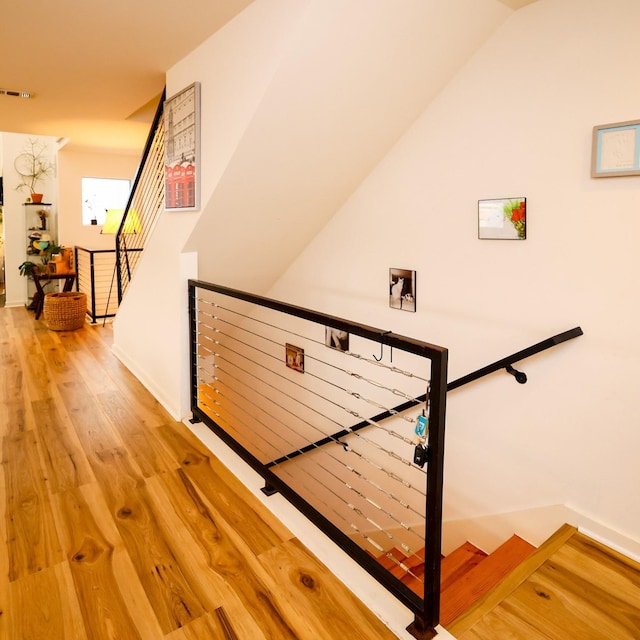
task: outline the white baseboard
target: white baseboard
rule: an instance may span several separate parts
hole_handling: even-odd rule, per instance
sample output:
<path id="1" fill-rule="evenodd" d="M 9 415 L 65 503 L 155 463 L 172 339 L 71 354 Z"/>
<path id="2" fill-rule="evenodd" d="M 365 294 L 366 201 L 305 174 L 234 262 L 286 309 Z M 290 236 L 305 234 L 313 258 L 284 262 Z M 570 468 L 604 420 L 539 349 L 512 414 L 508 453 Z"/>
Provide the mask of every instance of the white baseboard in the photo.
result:
<path id="1" fill-rule="evenodd" d="M 161 389 L 157 387 L 153 381 L 147 376 L 145 372 L 139 369 L 136 364 L 135 360 L 130 359 L 117 345 L 113 345 L 111 351 L 115 356 L 143 385 L 154 397 L 172 417 L 175 421 L 181 421 L 183 417 L 178 407 L 173 406 L 169 399 L 165 397 Z"/>

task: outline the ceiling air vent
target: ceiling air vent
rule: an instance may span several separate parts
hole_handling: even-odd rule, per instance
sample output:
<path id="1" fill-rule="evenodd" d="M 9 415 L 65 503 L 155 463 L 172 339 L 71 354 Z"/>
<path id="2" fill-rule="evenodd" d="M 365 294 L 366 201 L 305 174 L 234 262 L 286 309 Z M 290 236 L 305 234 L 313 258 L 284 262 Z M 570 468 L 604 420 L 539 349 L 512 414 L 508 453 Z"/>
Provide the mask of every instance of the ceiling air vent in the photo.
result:
<path id="1" fill-rule="evenodd" d="M 27 99 L 32 97 L 31 93 L 23 91 L 16 91 L 0 88 L 0 95 L 3 95 L 15 97 L 25 98 Z"/>

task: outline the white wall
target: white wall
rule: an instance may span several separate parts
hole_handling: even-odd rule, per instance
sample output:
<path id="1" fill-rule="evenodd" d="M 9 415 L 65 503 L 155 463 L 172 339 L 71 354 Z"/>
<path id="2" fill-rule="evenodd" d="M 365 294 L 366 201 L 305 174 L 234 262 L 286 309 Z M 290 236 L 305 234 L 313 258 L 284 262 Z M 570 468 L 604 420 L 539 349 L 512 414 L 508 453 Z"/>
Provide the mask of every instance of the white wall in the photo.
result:
<path id="1" fill-rule="evenodd" d="M 224 158 L 223 175 L 214 175 L 215 187 L 187 247 L 199 251 L 200 277 L 259 292 L 266 290 L 332 216 L 399 137 L 410 126 L 451 75 L 511 12 L 495 0 L 405 0 L 401 3 L 385 0 L 373 3 L 363 0 L 309 0 L 281 2 L 288 20 L 279 19 L 277 31 L 265 21 L 251 51 L 267 40 L 279 40 L 281 56 L 269 74 L 252 79 L 265 89 L 231 155 L 220 154 L 218 137 L 208 137 L 203 130 L 203 146 L 217 164 Z M 197 67 L 209 92 L 216 89 L 217 79 L 207 66 L 216 63 L 218 51 L 209 49 L 206 67 Z M 273 16 L 278 5 L 264 1 L 255 3 L 251 10 Z M 207 244 L 207 239 L 216 237 L 215 252 Z M 211 94 L 214 101 L 227 98 L 218 92 Z M 194 66 L 194 54 L 185 63 Z"/>
<path id="2" fill-rule="evenodd" d="M 635 328 L 640 310 L 636 273 L 640 272 L 640 254 L 635 246 L 640 227 L 637 213 L 640 177 L 590 179 L 591 127 L 640 117 L 640 87 L 632 80 L 640 48 L 636 27 L 640 22 L 640 5 L 634 0 L 541 0 L 513 15 L 460 71 L 270 292 L 274 296 L 441 344 L 450 349 L 450 380 L 578 324 L 586 335 L 522 363 L 530 382 L 520 386 L 503 372 L 448 395 L 445 516 L 454 519 L 562 503 L 635 539 L 640 539 L 640 512 L 635 506 L 640 474 L 636 451 L 640 450 L 640 410 L 637 402 L 640 338 Z M 477 240 L 477 199 L 526 195 L 528 206 L 528 237 L 525 242 Z M 411 314 L 387 309 L 387 268 L 392 266 L 418 270 L 418 312 Z"/>
<path id="3" fill-rule="evenodd" d="M 139 163 L 142 151 L 137 154 L 128 154 L 100 153 L 61 148 L 58 155 L 59 167 L 59 209 L 64 214 L 60 216 L 58 230 L 60 243 L 67 246 L 78 246 L 93 250 L 106 249 L 115 249 L 115 240 L 113 235 L 100 235 L 101 226 L 82 225 L 82 198 L 81 181 L 83 177 L 119 178 L 133 180 Z"/>
<path id="4" fill-rule="evenodd" d="M 197 277 L 197 255 L 186 243 L 201 216 L 207 215 L 208 202 L 263 95 L 264 90 L 281 55 L 288 31 L 306 4 L 298 1 L 295 6 L 284 0 L 270 0 L 270 3 L 254 3 L 234 20 L 167 74 L 167 95 L 171 96 L 195 81 L 201 82 L 202 128 L 202 213 L 166 212 L 160 216 L 114 324 L 114 351 L 152 392 L 174 417 L 181 418 L 189 413 L 188 324 L 186 297 L 188 279 Z M 203 253 L 212 254 L 219 241 L 215 228 L 211 233 L 200 232 L 199 246 Z"/>
<path id="5" fill-rule="evenodd" d="M 492 17 L 465 56 L 448 73 L 454 77 L 435 98 L 425 93 L 418 99 L 402 85 L 370 71 L 380 63 L 371 43 L 390 58 L 410 38 L 390 20 L 390 38 L 368 39 L 379 24 L 371 18 L 369 2 L 257 2 L 167 74 L 169 96 L 195 80 L 202 82 L 203 213 L 164 214 L 116 322 L 116 349 L 175 415 L 183 415 L 186 379 L 186 310 L 182 307 L 187 273 L 196 271 L 190 255 L 181 260 L 180 250 L 197 251 L 200 276 L 261 293 L 273 282 L 272 296 L 448 346 L 452 379 L 556 333 L 581 324 L 586 335 L 523 363 L 530 382 L 519 386 L 503 372 L 449 395 L 446 474 L 446 517 L 452 520 L 561 503 L 640 540 L 640 514 L 627 497 L 638 485 L 639 411 L 634 400 L 640 340 L 632 330 L 640 307 L 633 278 L 639 267 L 634 244 L 640 222 L 635 210 L 640 178 L 590 179 L 589 164 L 592 125 L 637 118 L 640 89 L 632 80 L 640 46 L 633 27 L 640 22 L 640 6 L 633 0 L 541 0 L 513 14 L 494 0 L 402 3 L 400 12 L 446 7 L 457 20 L 434 22 L 433 40 L 465 42 L 457 26 L 478 23 L 485 9 Z M 523 242 L 477 240 L 477 199 L 514 196 L 528 197 L 528 239 Z M 377 132 L 362 96 L 379 96 L 376 80 L 394 99 L 383 102 L 393 119 L 407 108 L 411 115 L 384 143 L 377 138 L 367 154 L 354 153 L 367 143 L 359 126 L 365 120 L 373 138 Z M 418 312 L 410 315 L 387 307 L 388 267 L 418 270 Z M 342 151 L 357 165 L 346 182 L 332 171 Z M 409 85 L 430 81 L 418 64 L 408 76 Z M 375 7 L 384 15 L 398 3 L 380 2 Z M 417 38 L 414 58 L 430 54 Z M 448 61 L 445 45 L 436 63 Z M 359 84 L 354 67 L 368 80 Z"/>

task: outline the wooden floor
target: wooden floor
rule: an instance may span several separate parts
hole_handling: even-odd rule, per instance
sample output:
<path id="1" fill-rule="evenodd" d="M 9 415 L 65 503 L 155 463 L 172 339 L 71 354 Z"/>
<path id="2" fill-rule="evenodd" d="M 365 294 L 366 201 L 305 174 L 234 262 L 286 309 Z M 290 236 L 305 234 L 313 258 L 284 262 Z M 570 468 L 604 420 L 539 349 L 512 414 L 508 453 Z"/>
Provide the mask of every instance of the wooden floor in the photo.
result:
<path id="1" fill-rule="evenodd" d="M 511 574 L 475 608 L 467 612 L 446 629 L 460 640 L 640 640 L 640 564 L 579 533 L 572 527 L 566 525 Z"/>
<path id="2" fill-rule="evenodd" d="M 311 555 L 274 516 L 269 513 L 181 423 L 175 423 L 110 352 L 111 327 L 91 326 L 72 332 L 50 332 L 24 308 L 0 309 L 0 416 L 2 468 L 0 479 L 0 638 L 15 640 L 147 639 L 152 640 L 247 639 L 382 640 L 396 637 Z"/>

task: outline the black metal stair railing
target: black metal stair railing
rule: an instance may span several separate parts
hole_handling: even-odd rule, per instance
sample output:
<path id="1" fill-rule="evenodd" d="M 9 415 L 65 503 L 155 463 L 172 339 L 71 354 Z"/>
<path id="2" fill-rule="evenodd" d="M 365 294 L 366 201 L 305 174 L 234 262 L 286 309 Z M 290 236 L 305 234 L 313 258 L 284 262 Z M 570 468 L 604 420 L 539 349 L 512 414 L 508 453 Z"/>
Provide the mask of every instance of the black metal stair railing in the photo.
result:
<path id="1" fill-rule="evenodd" d="M 189 281 L 189 306 L 191 341 L 191 396 L 193 420 L 204 422 L 265 479 L 264 493 L 279 492 L 415 614 L 408 631 L 419 640 L 433 637 L 439 618 L 445 404 L 447 392 L 504 368 L 521 383 L 527 382 L 525 374 L 512 368 L 514 363 L 583 334 L 577 326 L 447 384 L 447 350 L 385 331 L 241 291 L 198 281 Z M 338 356 L 321 334 L 323 326 L 350 336 L 350 343 Z M 303 356 L 299 369 L 287 361 L 289 347 Z M 427 430 L 423 440 L 419 436 L 417 412 L 426 417 Z M 388 363 L 374 354 L 387 346 L 391 356 Z M 426 388 L 426 394 L 414 393 L 416 386 Z M 369 417 L 371 406 L 382 410 Z M 393 386 L 399 378 L 403 386 Z"/>
<path id="2" fill-rule="evenodd" d="M 164 201 L 164 128 L 163 111 L 165 96 L 163 91 L 135 178 L 120 226 L 116 235 L 115 249 L 116 253 L 116 263 L 117 299 L 120 304 L 143 253 L 143 249 L 159 215 L 163 211 Z"/>
<path id="3" fill-rule="evenodd" d="M 416 616 L 410 627 L 415 638 L 431 638 L 439 618 L 444 426 L 448 350 L 415 339 L 244 292 L 197 281 L 189 281 L 189 304 L 191 335 L 191 401 L 194 420 L 203 422 L 263 477 L 266 493 L 278 491 L 407 607 Z M 420 418 L 394 408 L 399 397 L 423 414 L 428 427 L 422 438 L 416 434 Z M 326 340 L 332 329 L 348 334 L 349 347 L 339 351 Z M 419 389 L 428 389 L 429 400 L 417 408 L 414 399 Z M 302 356 L 300 365 L 288 360 L 289 350 Z M 375 354 L 383 347 L 388 354 L 380 362 Z M 415 451 L 423 450 L 426 459 L 416 460 Z M 372 406 L 379 411 L 370 419 Z"/>

